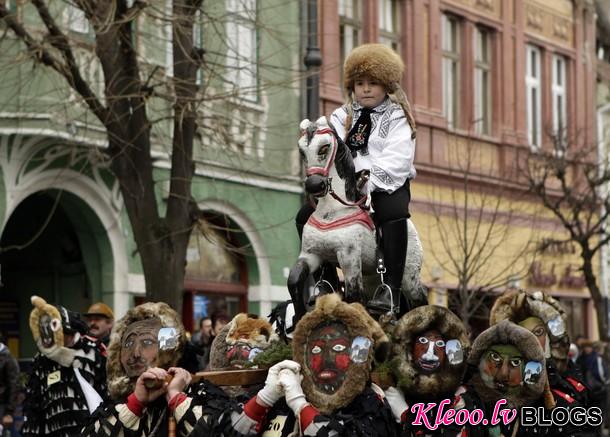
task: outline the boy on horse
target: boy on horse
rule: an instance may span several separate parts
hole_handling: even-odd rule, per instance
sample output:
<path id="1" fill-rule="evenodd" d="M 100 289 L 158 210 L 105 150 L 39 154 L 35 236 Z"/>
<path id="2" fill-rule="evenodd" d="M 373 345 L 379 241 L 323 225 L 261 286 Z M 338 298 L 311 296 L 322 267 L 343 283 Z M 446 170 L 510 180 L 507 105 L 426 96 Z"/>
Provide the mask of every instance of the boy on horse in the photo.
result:
<path id="1" fill-rule="evenodd" d="M 370 309 L 377 312 L 389 312 L 392 302 L 400 303 L 399 315 L 408 311 L 408 306 L 401 292 L 401 286 L 407 250 L 407 221 L 409 217 L 410 181 L 417 174 L 413 164 L 415 152 L 415 124 L 407 98 L 400 85 L 404 70 L 403 62 L 397 53 L 382 44 L 365 44 L 354 49 L 345 61 L 343 83 L 347 99 L 345 104 L 333 112 L 330 122 L 340 138 L 344 140 L 352 154 L 356 171 L 360 174 L 360 188 L 363 194 L 370 196 L 376 226 L 381 239 L 381 249 L 386 270 L 385 282 L 391 290 L 392 296 L 387 293 L 369 302 Z M 300 234 L 314 208 L 306 203 L 299 212 L 295 221 Z"/>

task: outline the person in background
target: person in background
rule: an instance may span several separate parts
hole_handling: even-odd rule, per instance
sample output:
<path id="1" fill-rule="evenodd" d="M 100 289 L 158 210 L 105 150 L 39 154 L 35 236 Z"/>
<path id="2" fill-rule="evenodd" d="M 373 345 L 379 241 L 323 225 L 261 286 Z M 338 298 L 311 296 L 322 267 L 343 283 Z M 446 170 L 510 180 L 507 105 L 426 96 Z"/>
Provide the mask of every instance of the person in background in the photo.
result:
<path id="1" fill-rule="evenodd" d="M 588 406 L 601 408 L 604 415 L 604 423 L 607 417 L 606 404 L 608 377 L 608 369 L 602 359 L 594 349 L 593 344 L 590 340 L 583 340 L 581 343 L 581 354 L 577 361 L 581 369 L 584 376 L 584 380 L 590 389 L 591 393 L 589 399 L 590 401 Z"/>
<path id="2" fill-rule="evenodd" d="M 90 306 L 88 310 L 84 315 L 87 321 L 90 335 L 98 339 L 107 347 L 111 336 L 110 335 L 114 322 L 114 315 L 112 309 L 102 302 L 97 302 Z"/>
<path id="3" fill-rule="evenodd" d="M 212 327 L 212 331 L 213 337 L 216 337 L 220 332 L 231 320 L 229 316 L 224 312 L 217 311 L 217 312 L 212 313 L 211 317 Z"/>
<path id="4" fill-rule="evenodd" d="M 13 426 L 13 418 L 17 404 L 17 398 L 19 390 L 19 367 L 17 362 L 4 342 L 4 336 L 0 333 L 0 415 L 2 427 L 9 429 Z"/>
<path id="5" fill-rule="evenodd" d="M 31 300 L 34 307 L 30 314 L 29 325 L 39 353 L 35 356 L 28 382 L 24 404 L 25 423 L 21 433 L 23 437 L 43 436 L 58 437 L 69 437 L 77 435 L 88 417 L 107 396 L 106 387 L 106 363 L 105 350 L 101 348 L 99 340 L 86 335 L 87 326 L 78 313 L 72 312 L 59 305 L 51 305 L 39 296 L 32 296 Z"/>
<path id="6" fill-rule="evenodd" d="M 192 335 L 191 342 L 195 349 L 198 363 L 197 368 L 198 371 L 206 369 L 209 363 L 210 351 L 214 336 L 212 330 L 212 322 L 211 318 L 206 316 L 201 319 L 199 325 L 200 329 Z"/>

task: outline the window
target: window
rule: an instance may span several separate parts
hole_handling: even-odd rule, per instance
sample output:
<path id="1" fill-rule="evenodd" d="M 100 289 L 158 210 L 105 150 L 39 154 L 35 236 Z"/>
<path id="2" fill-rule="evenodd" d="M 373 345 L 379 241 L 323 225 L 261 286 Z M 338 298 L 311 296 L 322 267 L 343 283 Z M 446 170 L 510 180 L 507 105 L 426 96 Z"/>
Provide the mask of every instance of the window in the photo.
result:
<path id="1" fill-rule="evenodd" d="M 553 56 L 552 79 L 552 99 L 553 121 L 553 131 L 555 135 L 559 135 L 563 138 L 565 137 L 567 124 L 566 121 L 567 116 L 566 113 L 566 61 L 563 56 L 555 55 Z"/>
<path id="2" fill-rule="evenodd" d="M 491 48 L 491 34 L 488 30 L 477 27 L 475 30 L 475 55 L 474 102 L 474 126 L 476 134 L 482 134 L 489 135 L 491 132 Z"/>
<path id="3" fill-rule="evenodd" d="M 442 40 L 443 58 L 442 62 L 443 84 L 443 112 L 447 120 L 448 127 L 451 129 L 458 125 L 459 78 L 460 56 L 459 43 L 460 23 L 457 18 L 447 15 L 443 15 L 442 20 Z"/>
<path id="4" fill-rule="evenodd" d="M 70 30 L 74 32 L 85 34 L 89 33 L 89 23 L 86 17 L 84 12 L 80 9 L 74 6 L 70 5 L 66 5 L 66 9 L 64 10 L 64 14 L 67 25 Z"/>
<path id="5" fill-rule="evenodd" d="M 379 42 L 386 45 L 399 52 L 399 36 L 400 38 L 398 0 L 378 0 L 379 32 L 380 34 L 379 38 Z"/>
<path id="6" fill-rule="evenodd" d="M 358 46 L 360 42 L 360 30 L 361 26 L 360 9 L 360 0 L 339 0 L 338 4 L 340 21 L 340 50 L 341 60 L 340 64 L 342 69 L 343 62 L 354 47 Z"/>
<path id="7" fill-rule="evenodd" d="M 254 101 L 258 101 L 258 51 L 256 21 L 257 13 L 257 0 L 227 0 L 227 8 L 229 15 L 229 20 L 227 24 L 227 58 L 226 62 L 227 70 L 227 78 L 230 84 L 238 89 L 240 97 Z"/>
<path id="8" fill-rule="evenodd" d="M 526 109 L 528 136 L 529 144 L 534 148 L 541 148 L 541 52 L 539 48 L 531 45 L 526 45 Z"/>

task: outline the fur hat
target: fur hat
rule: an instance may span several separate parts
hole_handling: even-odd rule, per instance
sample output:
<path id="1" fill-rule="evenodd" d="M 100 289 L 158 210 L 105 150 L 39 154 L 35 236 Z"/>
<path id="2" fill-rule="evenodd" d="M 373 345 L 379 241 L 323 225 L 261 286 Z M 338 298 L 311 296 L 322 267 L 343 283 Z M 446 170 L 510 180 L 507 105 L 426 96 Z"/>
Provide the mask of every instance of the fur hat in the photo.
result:
<path id="1" fill-rule="evenodd" d="M 347 99 L 346 107 L 348 114 L 345 123 L 346 133 L 350 130 L 353 119 L 352 96 L 355 81 L 360 77 L 367 76 L 378 81 L 384 86 L 392 101 L 400 105 L 411 128 L 411 138 L 416 139 L 416 125 L 407 96 L 400 85 L 404 70 L 404 65 L 400 56 L 392 49 L 382 44 L 373 43 L 359 46 L 353 49 L 344 62 L 343 84 Z"/>
<path id="2" fill-rule="evenodd" d="M 278 336 L 274 331 L 270 323 L 263 319 L 249 315 L 245 313 L 240 313 L 233 318 L 221 331 L 214 340 L 211 347 L 210 356 L 210 369 L 216 370 L 228 369 L 231 365 L 227 353 L 228 349 L 232 346 L 238 343 L 243 343 L 252 349 L 257 348 L 261 350 L 265 350 L 274 342 L 279 340 Z"/>
<path id="3" fill-rule="evenodd" d="M 536 317 L 542 320 L 545 325 L 550 345 L 550 354 L 557 364 L 565 363 L 568 357 L 570 341 L 567 329 L 567 316 L 560 303 L 548 294 L 538 291 L 530 294 L 523 290 L 509 291 L 497 298 L 490 312 L 490 325 L 495 324 L 503 320 L 509 320 L 518 323 L 530 317 Z"/>
<path id="4" fill-rule="evenodd" d="M 392 49 L 382 44 L 364 44 L 352 50 L 344 62 L 344 72 L 343 81 L 344 87 L 347 92 L 353 91 L 355 80 L 365 75 L 380 82 L 386 88 L 388 92 L 394 92 L 402 79 L 404 69 L 404 65 L 399 55 Z"/>
<path id="5" fill-rule="evenodd" d="M 528 330 L 507 320 L 504 320 L 482 332 L 474 341 L 468 360 L 468 364 L 474 372 L 471 381 L 478 395 L 487 403 L 494 403 L 500 399 L 507 399 L 507 408 L 518 408 L 533 404 L 544 394 L 545 405 L 552 407 L 549 403 L 553 399 L 548 387 L 546 364 L 543 351 L 536 337 Z M 511 345 L 517 348 L 523 356 L 525 362 L 534 361 L 540 363 L 542 372 L 537 382 L 533 384 L 523 384 L 521 390 L 516 394 L 510 395 L 500 392 L 485 385 L 478 370 L 481 358 L 486 350 L 493 345 Z"/>
<path id="6" fill-rule="evenodd" d="M 407 398 L 433 400 L 451 396 L 460 384 L 466 368 L 466 360 L 470 347 L 470 342 L 464 324 L 455 314 L 445 307 L 430 305 L 426 305 L 415 308 L 403 316 L 399 321 L 393 333 L 393 354 L 392 367 L 395 379 Z M 437 330 L 446 341 L 453 339 L 457 340 L 461 343 L 464 359 L 462 363 L 457 365 L 450 365 L 448 360 L 445 360 L 445 366 L 438 371 L 430 374 L 423 374 L 415 367 L 413 359 L 413 347 L 417 337 L 429 330 Z"/>
<path id="7" fill-rule="evenodd" d="M 118 401 L 123 400 L 133 391 L 135 382 L 127 376 L 120 360 L 122 338 L 128 326 L 135 322 L 150 319 L 159 319 L 162 327 L 173 327 L 177 329 L 179 336 L 178 346 L 170 351 L 159 351 L 156 365 L 165 369 L 176 365 L 180 358 L 186 341 L 185 331 L 177 313 L 166 303 L 159 302 L 157 303 L 145 303 L 129 310 L 126 315 L 116 322 L 112 331 L 108 348 L 107 367 L 108 390 L 111 398 Z"/>
<path id="8" fill-rule="evenodd" d="M 354 398 L 364 390 L 368 382 L 374 354 L 369 353 L 366 362 L 359 364 L 351 361 L 345 380 L 339 389 L 332 395 L 318 391 L 313 381 L 313 377 L 305 363 L 305 351 L 310 333 L 321 324 L 336 321 L 345 325 L 349 336 L 353 339 L 358 336 L 365 337 L 371 340 L 376 353 L 380 350 L 390 346 L 388 338 L 376 321 L 368 314 L 363 306 L 357 303 L 350 304 L 343 302 L 338 294 L 332 293 L 317 297 L 315 309 L 304 315 L 297 325 L 293 335 L 292 347 L 294 360 L 300 364 L 303 376 L 302 387 L 308 401 L 323 414 L 330 414 L 339 408 L 347 406 Z"/>

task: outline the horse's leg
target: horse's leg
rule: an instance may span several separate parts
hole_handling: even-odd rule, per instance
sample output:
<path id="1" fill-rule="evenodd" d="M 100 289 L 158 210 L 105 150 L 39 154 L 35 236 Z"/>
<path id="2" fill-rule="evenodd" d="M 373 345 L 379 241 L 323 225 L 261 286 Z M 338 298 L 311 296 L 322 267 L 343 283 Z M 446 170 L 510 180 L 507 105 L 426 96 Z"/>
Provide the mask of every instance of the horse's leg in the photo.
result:
<path id="1" fill-rule="evenodd" d="M 301 255 L 290 271 L 287 283 L 288 289 L 295 308 L 295 318 L 293 322 L 295 325 L 306 312 L 305 299 L 306 301 L 305 285 L 310 272 L 313 271 L 319 267 L 320 263 L 317 257 L 307 256 Z"/>
<path id="2" fill-rule="evenodd" d="M 361 252 L 355 248 L 354 244 L 350 244 L 347 249 L 338 252 L 337 257 L 345 278 L 345 300 L 348 302 L 361 302 L 363 293 L 362 267 L 361 256 Z"/>

